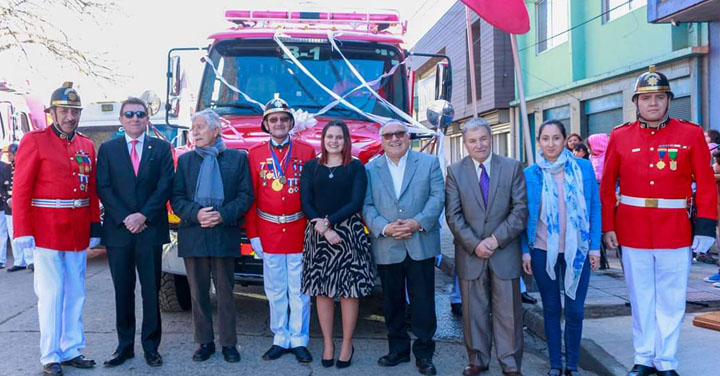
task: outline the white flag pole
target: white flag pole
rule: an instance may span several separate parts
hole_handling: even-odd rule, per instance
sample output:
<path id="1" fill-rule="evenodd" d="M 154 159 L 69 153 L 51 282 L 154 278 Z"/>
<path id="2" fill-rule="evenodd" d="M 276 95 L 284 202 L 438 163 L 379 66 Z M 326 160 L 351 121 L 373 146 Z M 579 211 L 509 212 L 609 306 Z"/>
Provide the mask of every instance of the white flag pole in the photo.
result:
<path id="1" fill-rule="evenodd" d="M 525 98 L 520 64 L 519 63 L 519 58 L 516 34 L 510 34 L 516 80 L 518 89 L 520 106 L 521 118 L 518 124 L 522 128 L 526 158 L 529 164 L 534 164 L 534 155 L 532 152 L 532 142 L 534 141 L 531 135 L 530 136 L 529 123 L 527 109 Z"/>

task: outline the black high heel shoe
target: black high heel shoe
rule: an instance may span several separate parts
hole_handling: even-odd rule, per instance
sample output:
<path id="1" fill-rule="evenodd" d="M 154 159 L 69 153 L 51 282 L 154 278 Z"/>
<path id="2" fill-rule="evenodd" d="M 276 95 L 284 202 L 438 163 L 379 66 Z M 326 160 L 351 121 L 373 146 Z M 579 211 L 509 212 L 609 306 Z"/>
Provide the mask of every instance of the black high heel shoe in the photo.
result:
<path id="1" fill-rule="evenodd" d="M 354 353 L 354 345 L 352 348 L 351 357 L 346 361 L 342 361 L 338 358 L 336 365 L 336 368 L 340 369 L 349 367 L 351 364 Z"/>
<path id="2" fill-rule="evenodd" d="M 321 357 L 321 363 L 324 368 L 328 368 L 333 366 L 335 362 L 334 359 L 335 358 L 326 359 L 322 358 L 322 354 Z M 333 347 L 333 355 L 334 353 L 334 345 Z"/>

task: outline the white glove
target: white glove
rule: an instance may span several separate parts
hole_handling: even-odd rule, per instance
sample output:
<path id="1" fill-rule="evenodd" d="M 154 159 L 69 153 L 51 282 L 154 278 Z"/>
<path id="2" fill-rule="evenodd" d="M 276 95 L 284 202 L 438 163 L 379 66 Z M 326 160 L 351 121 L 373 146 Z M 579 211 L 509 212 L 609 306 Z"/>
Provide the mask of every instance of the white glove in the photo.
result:
<path id="1" fill-rule="evenodd" d="M 100 244 L 101 238 L 97 237 L 91 237 L 90 240 L 88 248 L 91 249 L 96 247 Z"/>
<path id="2" fill-rule="evenodd" d="M 714 237 L 699 235 L 695 235 L 693 241 L 691 248 L 694 253 L 699 253 L 706 254 L 715 241 Z"/>
<path id="3" fill-rule="evenodd" d="M 252 247 L 255 253 L 255 258 L 260 259 L 264 258 L 263 257 L 263 250 L 260 238 L 257 237 L 249 239 Z"/>
<path id="4" fill-rule="evenodd" d="M 23 236 L 16 238 L 13 243 L 13 245 L 23 251 L 28 250 L 35 248 L 35 241 L 34 236 Z"/>

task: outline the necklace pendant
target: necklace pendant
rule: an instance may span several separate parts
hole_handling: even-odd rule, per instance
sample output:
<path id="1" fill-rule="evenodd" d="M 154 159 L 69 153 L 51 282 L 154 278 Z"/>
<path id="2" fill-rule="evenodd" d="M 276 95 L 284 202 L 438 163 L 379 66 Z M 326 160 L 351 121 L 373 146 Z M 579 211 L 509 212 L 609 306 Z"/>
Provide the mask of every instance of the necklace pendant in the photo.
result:
<path id="1" fill-rule="evenodd" d="M 330 173 L 328 177 L 331 179 L 335 176 L 334 175 L 333 173 Z"/>

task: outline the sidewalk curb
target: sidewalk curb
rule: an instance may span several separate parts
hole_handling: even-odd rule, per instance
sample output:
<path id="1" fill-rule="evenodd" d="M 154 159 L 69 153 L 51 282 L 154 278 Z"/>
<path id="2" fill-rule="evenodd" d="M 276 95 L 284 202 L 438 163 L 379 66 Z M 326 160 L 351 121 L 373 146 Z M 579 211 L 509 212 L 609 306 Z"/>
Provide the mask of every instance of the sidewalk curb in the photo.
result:
<path id="1" fill-rule="evenodd" d="M 592 339 L 584 338 L 581 340 L 580 351 L 579 366 L 583 368 L 594 372 L 602 376 L 624 376 L 628 372 L 625 367 L 610 354 L 595 342 Z M 523 304 L 523 321 L 528 330 L 543 340 L 546 340 L 544 329 L 544 322 L 542 309 L 536 306 L 532 306 L 527 304 Z M 451 276 L 454 268 L 454 259 L 444 255 L 438 268 L 447 274 Z"/>

